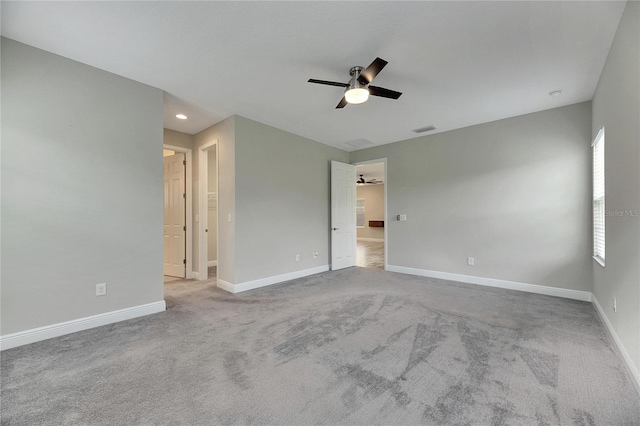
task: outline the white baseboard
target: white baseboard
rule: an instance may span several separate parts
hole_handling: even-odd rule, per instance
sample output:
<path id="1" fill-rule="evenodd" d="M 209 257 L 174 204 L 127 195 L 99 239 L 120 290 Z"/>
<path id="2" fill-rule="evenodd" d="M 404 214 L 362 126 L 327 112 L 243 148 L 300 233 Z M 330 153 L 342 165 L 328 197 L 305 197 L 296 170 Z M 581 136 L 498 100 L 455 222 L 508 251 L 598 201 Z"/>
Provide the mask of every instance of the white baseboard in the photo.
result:
<path id="1" fill-rule="evenodd" d="M 329 270 L 329 265 L 323 265 L 323 266 L 302 270 L 284 274 L 236 284 L 234 284 L 218 279 L 217 282 L 217 286 L 232 293 L 237 293 L 275 284 L 319 273 L 325 272 Z"/>
<path id="2" fill-rule="evenodd" d="M 217 266 L 217 260 L 211 260 L 213 261 L 208 261 L 207 264 L 208 267 Z"/>
<path id="3" fill-rule="evenodd" d="M 165 311 L 167 303 L 163 300 L 161 301 L 105 313 L 50 325 L 11 334 L 0 336 L 0 350 L 4 350 L 80 331 L 105 325 L 135 318 Z"/>
<path id="4" fill-rule="evenodd" d="M 387 271 L 427 277 L 435 278 L 493 287 L 515 290 L 559 297 L 589 302 L 592 300 L 592 292 L 558 288 L 510 281 L 495 279 L 435 271 L 412 268 L 392 265 L 388 265 L 386 269 Z"/>
<path id="5" fill-rule="evenodd" d="M 384 242 L 384 238 L 373 238 L 357 237 L 357 240 L 362 241 L 383 242 Z"/>
<path id="6" fill-rule="evenodd" d="M 615 344 L 616 347 L 621 356 L 632 379 L 632 382 L 638 394 L 640 395 L 640 373 L 634 364 L 630 356 L 609 320 L 606 314 L 594 295 L 592 296 L 592 302 L 596 309 L 596 310 Z"/>
<path id="7" fill-rule="evenodd" d="M 222 280 L 218 278 L 216 281 L 217 283 L 217 287 L 229 292 L 234 293 L 234 285 L 226 281 Z"/>

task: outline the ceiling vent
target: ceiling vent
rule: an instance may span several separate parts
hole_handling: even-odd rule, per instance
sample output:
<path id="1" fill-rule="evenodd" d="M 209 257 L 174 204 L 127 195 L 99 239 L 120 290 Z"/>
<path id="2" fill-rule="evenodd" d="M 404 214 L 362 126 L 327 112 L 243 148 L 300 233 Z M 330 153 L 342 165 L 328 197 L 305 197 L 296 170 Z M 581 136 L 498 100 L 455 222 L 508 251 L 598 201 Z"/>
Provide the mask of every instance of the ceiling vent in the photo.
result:
<path id="1" fill-rule="evenodd" d="M 436 127 L 432 125 L 429 125 L 424 127 L 412 130 L 416 133 L 421 133 L 435 130 L 436 128 Z"/>
<path id="2" fill-rule="evenodd" d="M 345 142 L 345 144 L 350 146 L 354 148 L 362 148 L 375 145 L 374 144 L 374 143 L 368 140 L 364 139 L 358 139 L 354 140 Z"/>

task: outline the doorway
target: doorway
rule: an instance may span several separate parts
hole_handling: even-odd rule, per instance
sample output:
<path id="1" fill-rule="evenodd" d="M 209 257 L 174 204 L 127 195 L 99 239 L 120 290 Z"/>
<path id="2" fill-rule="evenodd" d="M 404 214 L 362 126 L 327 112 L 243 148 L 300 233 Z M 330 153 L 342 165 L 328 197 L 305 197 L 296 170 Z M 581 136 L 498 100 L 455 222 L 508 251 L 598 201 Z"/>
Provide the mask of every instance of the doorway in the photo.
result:
<path id="1" fill-rule="evenodd" d="M 218 145 L 217 141 L 212 141 L 199 148 L 199 179 L 200 185 L 199 200 L 199 248 L 198 280 L 204 280 L 211 279 L 217 277 L 218 257 L 218 190 L 219 186 L 218 181 Z"/>
<path id="2" fill-rule="evenodd" d="M 163 273 L 165 282 L 192 278 L 192 225 L 192 211 L 191 207 L 192 193 L 191 167 L 192 155 L 191 149 L 164 144 L 163 149 L 164 177 L 164 213 L 163 242 L 164 248 Z"/>
<path id="3" fill-rule="evenodd" d="M 356 211 L 357 243 L 356 266 L 385 270 L 387 263 L 387 226 L 386 189 L 387 185 L 386 166 L 386 159 L 381 159 L 356 164 L 357 183 L 356 188 Z"/>

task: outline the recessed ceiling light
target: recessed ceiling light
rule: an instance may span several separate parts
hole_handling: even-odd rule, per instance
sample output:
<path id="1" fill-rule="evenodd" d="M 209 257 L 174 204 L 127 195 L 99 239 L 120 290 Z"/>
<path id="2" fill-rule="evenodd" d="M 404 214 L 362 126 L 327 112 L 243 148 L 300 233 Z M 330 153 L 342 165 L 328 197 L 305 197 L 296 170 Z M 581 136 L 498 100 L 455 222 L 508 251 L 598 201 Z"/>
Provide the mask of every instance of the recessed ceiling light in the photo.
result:
<path id="1" fill-rule="evenodd" d="M 562 90 L 556 90 L 549 92 L 549 95 L 553 97 L 555 97 L 559 96 L 562 92 Z"/>
<path id="2" fill-rule="evenodd" d="M 180 119 L 185 120 L 187 119 L 187 116 L 183 114 L 177 114 L 176 117 Z"/>

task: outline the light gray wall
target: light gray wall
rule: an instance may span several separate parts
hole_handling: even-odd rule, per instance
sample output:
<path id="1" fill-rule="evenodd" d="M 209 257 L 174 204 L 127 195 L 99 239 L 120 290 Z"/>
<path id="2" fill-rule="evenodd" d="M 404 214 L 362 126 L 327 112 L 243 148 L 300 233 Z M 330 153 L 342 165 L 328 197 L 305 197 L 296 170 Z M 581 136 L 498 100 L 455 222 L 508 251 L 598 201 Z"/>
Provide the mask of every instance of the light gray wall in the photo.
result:
<path id="1" fill-rule="evenodd" d="M 163 300 L 163 240 L 162 142 L 163 96 L 162 91 L 2 37 L 2 118 L 2 164 L 1 331 L 2 335 Z M 107 296 L 95 297 L 96 283 L 107 283 Z"/>
<path id="2" fill-rule="evenodd" d="M 195 219 L 195 215 L 199 214 L 199 165 L 200 147 L 212 141 L 217 141 L 218 147 L 218 204 L 219 226 L 218 230 L 219 246 L 217 274 L 218 278 L 230 283 L 234 283 L 235 270 L 234 266 L 235 258 L 235 224 L 236 196 L 235 181 L 236 177 L 235 140 L 235 116 L 232 116 L 215 125 L 196 134 L 194 139 L 193 162 L 194 202 L 193 206 L 194 218 L 194 226 L 199 226 Z M 199 256 L 199 234 L 195 232 L 193 240 L 194 270 L 198 270 Z M 226 220 L 229 213 L 232 218 L 232 223 Z"/>
<path id="3" fill-rule="evenodd" d="M 193 149 L 194 143 L 194 136 L 186 133 L 180 132 L 174 130 L 163 128 L 163 143 L 165 144 L 182 147 L 183 148 Z"/>
<path id="4" fill-rule="evenodd" d="M 387 157 L 388 247 L 388 264 L 393 265 L 586 291 L 592 290 L 590 167 L 591 103 L 578 104 L 372 148 L 351 153 L 351 163 Z M 394 217 L 399 214 L 407 214 L 407 222 L 397 222 Z M 467 257 L 475 257 L 476 266 L 467 266 Z"/>
<path id="5" fill-rule="evenodd" d="M 213 261 L 217 260 L 217 199 L 212 201 L 208 200 L 207 202 L 208 206 L 208 223 L 207 227 L 208 231 L 208 260 Z M 208 192 L 217 192 L 217 180 L 216 157 L 216 150 L 213 149 L 208 152 Z"/>
<path id="6" fill-rule="evenodd" d="M 356 187 L 357 197 L 365 200 L 365 228 L 357 228 L 357 236 L 360 238 L 369 238 L 384 239 L 384 228 L 374 227 L 369 227 L 369 220 L 385 220 L 384 215 L 384 184 L 378 184 L 376 185 L 359 185 Z"/>
<path id="7" fill-rule="evenodd" d="M 236 115 L 236 213 L 237 219 L 236 234 L 236 269 L 235 284 L 321 266 L 329 264 L 330 190 L 330 160 L 348 162 L 350 156 L 346 152 Z M 314 259 L 312 254 L 316 249 L 320 256 Z M 295 254 L 300 254 L 300 261 L 296 263 Z"/>
<path id="8" fill-rule="evenodd" d="M 626 7 L 593 99 L 593 115 L 592 138 L 596 136 L 601 126 L 605 125 L 605 207 L 612 215 L 605 217 L 606 247 L 606 267 L 602 267 L 593 260 L 592 264 L 594 275 L 594 293 L 637 368 L 640 370 L 640 218 L 636 214 L 617 216 L 614 212 L 637 211 L 640 207 L 640 23 L 640 6 L 639 2 L 629 1 Z M 617 297 L 617 312 L 613 311 L 613 297 Z"/>

